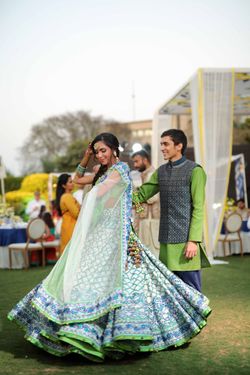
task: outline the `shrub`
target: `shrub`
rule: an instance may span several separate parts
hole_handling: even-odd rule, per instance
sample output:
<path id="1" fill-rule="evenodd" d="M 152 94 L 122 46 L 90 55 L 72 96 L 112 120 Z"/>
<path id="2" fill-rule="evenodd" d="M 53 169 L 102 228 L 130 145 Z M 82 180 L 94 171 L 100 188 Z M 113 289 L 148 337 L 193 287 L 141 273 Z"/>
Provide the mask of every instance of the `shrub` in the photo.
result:
<path id="1" fill-rule="evenodd" d="M 5 186 L 5 190 L 6 194 L 7 192 L 16 190 L 20 189 L 22 181 L 24 177 L 21 177 L 7 176 L 4 181 Z"/>
<path id="2" fill-rule="evenodd" d="M 34 191 L 39 190 L 44 196 L 44 194 L 47 195 L 48 187 L 48 174 L 44 173 L 40 174 L 33 174 L 25 177 L 22 182 L 21 186 L 21 190 L 23 191 L 30 192 L 34 193 Z"/>

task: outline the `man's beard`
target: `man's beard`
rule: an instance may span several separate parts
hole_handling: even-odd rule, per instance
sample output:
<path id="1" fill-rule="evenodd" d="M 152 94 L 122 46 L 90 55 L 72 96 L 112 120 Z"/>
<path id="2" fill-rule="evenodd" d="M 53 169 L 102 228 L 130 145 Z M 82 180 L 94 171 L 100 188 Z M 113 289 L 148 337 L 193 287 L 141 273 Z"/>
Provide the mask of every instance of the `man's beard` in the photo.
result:
<path id="1" fill-rule="evenodd" d="M 140 173 L 141 172 L 144 172 L 146 170 L 146 166 L 143 166 L 138 169 Z"/>

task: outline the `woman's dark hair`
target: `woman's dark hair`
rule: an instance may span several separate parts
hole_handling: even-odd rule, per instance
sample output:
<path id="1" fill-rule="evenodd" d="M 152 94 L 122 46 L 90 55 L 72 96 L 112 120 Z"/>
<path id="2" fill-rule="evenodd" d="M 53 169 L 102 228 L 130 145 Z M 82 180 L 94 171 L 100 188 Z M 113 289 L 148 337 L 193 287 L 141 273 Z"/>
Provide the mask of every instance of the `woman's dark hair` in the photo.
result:
<path id="1" fill-rule="evenodd" d="M 161 134 L 161 138 L 164 137 L 169 136 L 172 140 L 174 143 L 174 145 L 182 144 L 182 147 L 183 145 L 181 152 L 183 156 L 187 146 L 187 138 L 185 134 L 182 130 L 176 129 L 170 129 L 166 131 L 165 131 Z"/>
<path id="2" fill-rule="evenodd" d="M 102 133 L 98 135 L 97 135 L 91 143 L 91 147 L 93 151 L 94 155 L 95 153 L 94 145 L 98 142 L 100 141 L 104 143 L 112 150 L 114 151 L 114 155 L 117 157 L 119 157 L 120 152 L 119 151 L 119 142 L 116 136 L 111 133 Z M 108 168 L 107 165 L 101 165 L 99 169 L 94 178 L 93 182 L 93 186 L 94 186 L 97 180 L 105 173 Z"/>
<path id="3" fill-rule="evenodd" d="M 53 228 L 55 228 L 55 225 L 53 221 L 52 216 L 50 213 L 51 212 L 46 211 L 48 212 L 44 212 L 42 216 L 43 221 L 45 222 L 50 229 Z"/>
<path id="4" fill-rule="evenodd" d="M 61 196 L 65 193 L 65 189 L 63 186 L 64 184 L 65 186 L 68 181 L 68 180 L 71 176 L 71 175 L 64 173 L 65 174 L 61 174 L 58 179 L 56 191 L 56 207 L 58 212 L 61 217 L 62 215 L 62 213 L 60 207 L 60 202 Z"/>
<path id="5" fill-rule="evenodd" d="M 46 210 L 46 206 L 44 205 L 43 204 L 40 208 L 40 211 L 38 217 L 41 218 L 42 218 L 43 215 Z"/>

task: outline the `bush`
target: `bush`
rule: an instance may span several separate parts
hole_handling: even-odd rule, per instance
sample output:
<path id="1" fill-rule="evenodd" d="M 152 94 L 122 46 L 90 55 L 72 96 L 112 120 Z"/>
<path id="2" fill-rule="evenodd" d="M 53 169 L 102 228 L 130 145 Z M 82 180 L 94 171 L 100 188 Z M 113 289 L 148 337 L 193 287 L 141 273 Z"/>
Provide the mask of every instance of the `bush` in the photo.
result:
<path id="1" fill-rule="evenodd" d="M 6 194 L 7 192 L 16 190 L 20 189 L 22 181 L 23 181 L 24 177 L 19 177 L 9 176 L 7 177 L 6 177 L 4 181 L 5 186 L 5 190 Z"/>
<path id="2" fill-rule="evenodd" d="M 41 194 L 46 195 L 47 195 L 48 187 L 48 174 L 44 173 L 40 173 L 42 174 L 33 174 L 25 177 L 22 182 L 21 186 L 21 190 L 23 191 L 30 192 L 34 193 L 35 191 L 39 190 Z"/>

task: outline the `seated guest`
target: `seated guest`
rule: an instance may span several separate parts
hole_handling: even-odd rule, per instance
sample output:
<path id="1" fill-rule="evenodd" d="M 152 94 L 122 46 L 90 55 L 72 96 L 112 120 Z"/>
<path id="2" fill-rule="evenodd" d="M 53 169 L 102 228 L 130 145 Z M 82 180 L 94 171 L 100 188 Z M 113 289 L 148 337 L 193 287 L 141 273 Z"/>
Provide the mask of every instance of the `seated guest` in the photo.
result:
<path id="1" fill-rule="evenodd" d="M 43 215 L 46 211 L 46 207 L 47 206 L 43 205 L 40 207 L 40 211 L 38 217 L 41 218 L 43 217 Z"/>
<path id="2" fill-rule="evenodd" d="M 46 242 L 54 241 L 55 239 L 55 226 L 50 213 L 46 211 L 46 207 L 45 206 L 41 206 L 39 217 L 40 218 L 45 222 L 45 232 L 43 236 L 42 235 L 42 240 Z M 55 264 L 57 260 L 56 252 L 56 248 L 52 247 L 53 248 L 46 248 L 46 263 L 49 264 Z M 32 251 L 30 257 L 31 257 L 30 264 L 33 265 L 40 265 L 42 264 L 41 253 L 40 251 Z"/>
<path id="3" fill-rule="evenodd" d="M 54 241 L 55 239 L 55 225 L 53 221 L 52 216 L 50 212 L 47 211 L 43 213 L 42 218 L 44 221 L 46 225 L 46 230 L 44 236 L 44 240 L 47 242 Z M 55 264 L 57 260 L 56 248 L 52 247 L 53 248 L 46 248 L 46 263 L 49 264 Z"/>
<path id="4" fill-rule="evenodd" d="M 247 228 L 247 223 L 248 219 L 250 216 L 250 211 L 245 205 L 245 200 L 242 198 L 236 201 L 237 207 L 236 212 L 240 214 L 242 218 L 243 222 L 242 223 L 242 231 L 249 231 L 248 226 Z"/>
<path id="5" fill-rule="evenodd" d="M 39 191 L 35 191 L 34 194 L 34 199 L 29 202 L 26 209 L 26 213 L 29 217 L 29 220 L 31 220 L 38 217 L 40 212 L 41 206 L 46 206 L 46 204 L 44 200 L 40 199 L 40 193 Z"/>
<path id="6" fill-rule="evenodd" d="M 240 199 L 236 201 L 237 207 L 237 208 L 236 212 L 240 214 L 242 218 L 242 220 L 247 220 L 250 215 L 250 211 L 247 207 L 246 209 L 245 202 L 245 200 L 241 198 L 242 199 Z"/>
<path id="7" fill-rule="evenodd" d="M 57 201 L 54 200 L 50 201 L 50 210 L 52 217 L 54 223 L 56 224 L 56 223 L 60 218 L 60 216 L 56 207 L 56 202 Z"/>

